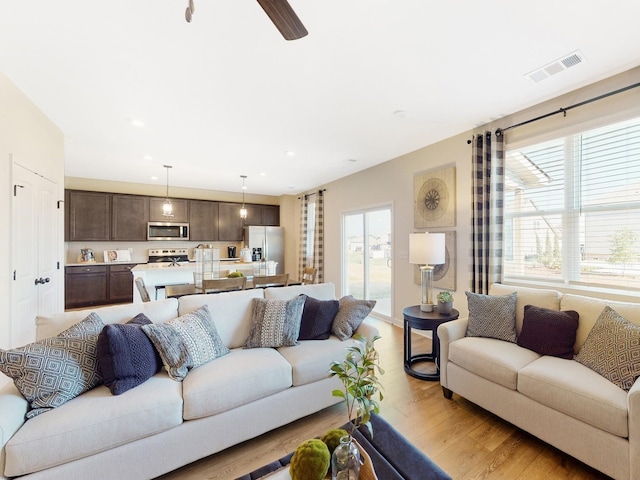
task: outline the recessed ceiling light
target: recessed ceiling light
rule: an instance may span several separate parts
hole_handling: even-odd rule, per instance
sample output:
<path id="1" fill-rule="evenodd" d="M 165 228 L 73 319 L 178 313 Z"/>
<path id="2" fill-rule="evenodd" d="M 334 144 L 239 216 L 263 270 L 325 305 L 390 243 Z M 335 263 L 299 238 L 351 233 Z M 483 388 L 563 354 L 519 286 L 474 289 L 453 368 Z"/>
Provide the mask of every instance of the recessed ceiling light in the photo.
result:
<path id="1" fill-rule="evenodd" d="M 295 156 L 295 152 L 293 151 L 287 150 L 289 151 L 285 151 L 285 153 L 286 155 L 291 157 Z"/>
<path id="2" fill-rule="evenodd" d="M 261 172 L 260 171 L 259 176 L 264 176 L 262 177 L 266 176 L 266 173 L 265 172 Z"/>
<path id="3" fill-rule="evenodd" d="M 356 163 L 357 161 L 356 159 L 350 158 L 346 160 L 349 163 Z"/>
<path id="4" fill-rule="evenodd" d="M 131 119 L 131 125 L 132 125 L 136 127 L 142 127 L 146 124 L 141 120 L 137 119 L 133 119 L 132 121 Z"/>
<path id="5" fill-rule="evenodd" d="M 398 110 L 393 112 L 394 116 L 395 116 L 398 118 L 406 118 L 406 112 L 403 110 Z"/>
<path id="6" fill-rule="evenodd" d="M 144 156 L 143 159 L 147 161 L 151 161 L 153 158 L 152 156 L 148 155 Z"/>
<path id="7" fill-rule="evenodd" d="M 156 176 L 151 176 L 150 179 L 156 181 L 154 180 L 158 180 L 158 177 Z"/>

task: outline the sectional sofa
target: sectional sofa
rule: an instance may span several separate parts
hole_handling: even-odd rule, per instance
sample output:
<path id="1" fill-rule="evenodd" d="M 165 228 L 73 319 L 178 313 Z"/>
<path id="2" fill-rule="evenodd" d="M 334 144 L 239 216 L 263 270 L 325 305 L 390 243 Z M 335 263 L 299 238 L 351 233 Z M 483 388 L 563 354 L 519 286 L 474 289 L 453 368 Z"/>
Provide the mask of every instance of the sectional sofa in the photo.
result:
<path id="1" fill-rule="evenodd" d="M 153 478 L 337 403 L 339 399 L 331 395 L 332 390 L 340 387 L 338 379 L 327 377 L 330 361 L 343 358 L 353 339 L 342 341 L 332 334 L 327 340 L 301 340 L 298 345 L 275 348 L 242 348 L 254 329 L 252 304 L 255 298 L 289 300 L 303 294 L 318 300 L 335 300 L 334 285 L 323 284 L 249 290 L 229 293 L 190 296 L 147 303 L 113 306 L 94 310 L 105 324 L 124 323 L 142 312 L 155 324 L 162 324 L 207 306 L 221 340 L 230 351 L 216 359 L 190 370 L 181 382 L 173 380 L 164 369 L 141 384 L 119 395 L 113 395 L 105 385 L 97 386 L 59 406 L 25 421 L 28 403 L 11 382 L 0 389 L 0 478 L 50 479 L 93 478 L 121 480 Z M 53 337 L 87 317 L 90 311 L 73 311 L 37 317 L 37 339 Z M 356 332 L 370 338 L 377 334 L 377 330 L 365 321 Z"/>
<path id="2" fill-rule="evenodd" d="M 439 326 L 441 382 L 445 396 L 449 399 L 454 392 L 615 479 L 640 480 L 640 382 L 632 382 L 640 373 L 640 345 L 637 326 L 640 322 L 640 304 L 611 301 L 548 290 L 493 284 L 490 289 L 490 296 L 508 296 L 516 291 L 515 317 L 518 342 L 521 338 L 525 320 L 535 326 L 536 317 L 525 318 L 525 306 L 531 305 L 554 311 L 578 312 L 577 334 L 569 344 L 569 358 L 539 353 L 511 341 L 469 334 L 469 319 L 460 319 Z M 552 344 L 555 339 L 548 324 L 534 340 L 539 347 Z M 625 390 L 595 371 L 600 363 L 614 372 L 612 379 L 619 382 L 627 375 Z M 597 352 L 594 364 L 588 364 L 589 357 L 583 348 L 589 342 L 589 351 Z M 493 314 L 487 311 L 484 320 L 487 325 L 491 323 Z M 616 345 L 625 345 L 616 355 Z M 612 328 L 609 317 L 617 321 Z M 619 317 L 629 320 L 632 324 L 624 323 Z"/>

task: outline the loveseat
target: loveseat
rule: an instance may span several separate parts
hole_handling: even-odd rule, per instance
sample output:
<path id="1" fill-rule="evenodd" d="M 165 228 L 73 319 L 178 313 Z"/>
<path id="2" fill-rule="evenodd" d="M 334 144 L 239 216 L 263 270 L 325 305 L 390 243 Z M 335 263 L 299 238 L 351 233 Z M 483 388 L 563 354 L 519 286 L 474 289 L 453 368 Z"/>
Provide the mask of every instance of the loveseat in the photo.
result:
<path id="1" fill-rule="evenodd" d="M 454 392 L 600 471 L 616 479 L 640 479 L 640 382 L 633 382 L 640 372 L 640 357 L 629 358 L 629 354 L 638 354 L 638 348 L 624 348 L 617 359 L 611 354 L 617 342 L 623 341 L 628 333 L 637 347 L 638 328 L 624 323 L 640 324 L 640 304 L 612 301 L 541 289 L 493 284 L 489 292 L 490 296 L 506 297 L 516 291 L 515 324 L 519 342 L 526 322 L 526 329 L 536 328 L 537 316 L 525 316 L 525 306 L 532 305 L 539 308 L 527 308 L 532 312 L 558 311 L 577 312 L 578 324 L 574 342 L 567 358 L 541 353 L 546 346 L 556 340 L 550 332 L 556 327 L 539 331 L 534 343 L 538 344 L 538 352 L 509 341 L 483 336 L 470 336 L 468 330 L 473 314 L 471 303 L 469 317 L 439 325 L 441 381 L 445 397 L 450 398 Z M 629 375 L 627 391 L 597 372 L 603 364 L 605 368 L 613 367 Z M 587 363 L 593 352 L 598 352 L 595 363 L 605 362 L 599 366 Z M 484 319 L 485 325 L 490 325 L 494 314 L 487 310 Z M 611 316 L 617 323 L 614 330 L 606 323 Z M 622 367 L 628 361 L 631 368 Z M 556 314 L 549 312 L 551 318 Z"/>
<path id="2" fill-rule="evenodd" d="M 201 309 L 206 305 L 221 340 L 230 352 L 189 371 L 182 381 L 172 380 L 164 368 L 143 383 L 119 395 L 113 395 L 107 386 L 99 385 L 56 407 L 24 421 L 30 406 L 12 382 L 0 388 L 0 478 L 56 479 L 87 478 L 114 479 L 142 479 L 155 477 L 254 437 L 339 402 L 330 392 L 341 385 L 337 379 L 328 377 L 330 361 L 342 359 L 353 338 L 342 341 L 332 334 L 327 340 L 300 340 L 298 345 L 275 348 L 242 348 L 255 329 L 253 299 L 291 300 L 302 294 L 321 301 L 335 300 L 334 285 L 322 284 L 260 289 L 205 295 L 195 295 L 146 303 L 112 306 L 93 310 L 105 324 L 125 323 L 142 312 L 156 326 Z M 90 310 L 38 316 L 37 321 L 37 339 L 52 338 L 86 318 Z M 365 321 L 356 330 L 369 339 L 378 331 Z"/>

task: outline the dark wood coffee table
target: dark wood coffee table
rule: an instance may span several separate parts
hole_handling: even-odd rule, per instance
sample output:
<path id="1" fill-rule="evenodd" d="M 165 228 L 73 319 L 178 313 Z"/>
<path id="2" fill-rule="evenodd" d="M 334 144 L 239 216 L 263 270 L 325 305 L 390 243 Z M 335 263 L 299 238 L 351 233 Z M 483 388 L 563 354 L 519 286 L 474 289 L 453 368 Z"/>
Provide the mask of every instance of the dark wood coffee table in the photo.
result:
<path id="1" fill-rule="evenodd" d="M 379 480 L 451 480 L 451 477 L 421 452 L 381 417 L 374 414 L 371 419 L 374 433 L 373 438 L 366 427 L 361 426 L 359 430 L 354 432 L 354 436 L 371 458 L 376 475 Z M 293 453 L 286 456 L 249 474 L 240 477 L 235 480 L 256 480 L 280 468 L 289 464 Z M 346 429 L 346 425 L 341 427 Z"/>

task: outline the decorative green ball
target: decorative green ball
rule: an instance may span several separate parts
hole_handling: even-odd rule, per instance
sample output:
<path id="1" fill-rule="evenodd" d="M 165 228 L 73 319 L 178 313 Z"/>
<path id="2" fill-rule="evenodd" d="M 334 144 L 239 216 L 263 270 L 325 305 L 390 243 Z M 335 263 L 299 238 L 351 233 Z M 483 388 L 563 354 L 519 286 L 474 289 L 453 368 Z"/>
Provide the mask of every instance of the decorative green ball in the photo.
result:
<path id="1" fill-rule="evenodd" d="M 340 444 L 340 440 L 343 436 L 347 436 L 348 432 L 343 429 L 333 429 L 328 431 L 323 435 L 321 439 L 327 446 L 331 455 L 336 447 Z"/>
<path id="2" fill-rule="evenodd" d="M 329 469 L 331 456 L 326 444 L 322 440 L 316 439 L 311 439 L 300 444 L 297 448 L 290 462 L 290 475 L 292 480 L 322 480 L 326 475 Z"/>

